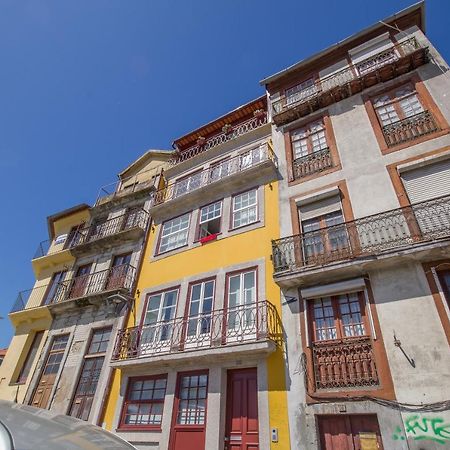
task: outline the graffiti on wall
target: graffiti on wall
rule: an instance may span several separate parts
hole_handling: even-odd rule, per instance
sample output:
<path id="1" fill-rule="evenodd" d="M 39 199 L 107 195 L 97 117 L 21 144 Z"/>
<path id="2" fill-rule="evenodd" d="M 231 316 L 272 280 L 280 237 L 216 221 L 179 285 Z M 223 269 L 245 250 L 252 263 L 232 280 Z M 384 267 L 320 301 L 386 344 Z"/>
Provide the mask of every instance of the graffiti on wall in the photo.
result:
<path id="1" fill-rule="evenodd" d="M 400 427 L 397 427 L 392 437 L 395 440 L 405 440 L 405 438 L 416 440 L 430 440 L 442 444 L 450 443 L 450 423 L 445 423 L 444 419 L 436 416 L 428 417 L 422 417 L 418 415 L 409 415 L 404 420 L 404 430 L 406 434 L 406 438 Z"/>

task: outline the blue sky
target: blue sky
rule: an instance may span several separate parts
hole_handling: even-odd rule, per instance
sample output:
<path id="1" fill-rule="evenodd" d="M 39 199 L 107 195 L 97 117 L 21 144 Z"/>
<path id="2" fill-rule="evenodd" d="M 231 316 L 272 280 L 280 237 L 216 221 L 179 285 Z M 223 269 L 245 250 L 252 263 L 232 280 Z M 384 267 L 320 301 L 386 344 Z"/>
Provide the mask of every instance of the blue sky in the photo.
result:
<path id="1" fill-rule="evenodd" d="M 0 222 L 0 317 L 0 348 L 7 345 L 13 332 L 6 316 L 19 291 L 33 287 L 33 277 L 30 260 L 39 242 L 47 238 L 46 216 L 82 202 L 92 203 L 100 186 L 116 179 L 114 175 L 149 148 L 169 148 L 174 139 L 225 112 L 262 94 L 259 80 L 350 35 L 410 5 L 410 0 L 380 0 L 373 2 L 350 0 L 313 2 L 288 0 L 230 0 L 226 1 L 186 0 L 0 0 L 0 168 L 3 179 L 3 218 Z M 450 7 L 448 0 L 432 0 L 427 3 L 426 18 L 427 34 L 446 59 L 450 60 L 450 43 L 447 30 Z"/>

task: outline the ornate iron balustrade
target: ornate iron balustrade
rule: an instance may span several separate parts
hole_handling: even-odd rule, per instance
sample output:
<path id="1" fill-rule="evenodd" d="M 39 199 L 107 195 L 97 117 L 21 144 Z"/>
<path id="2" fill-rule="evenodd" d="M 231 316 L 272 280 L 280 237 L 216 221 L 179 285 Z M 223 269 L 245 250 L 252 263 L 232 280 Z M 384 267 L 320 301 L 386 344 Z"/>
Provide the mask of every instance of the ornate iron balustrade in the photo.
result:
<path id="1" fill-rule="evenodd" d="M 267 115 L 265 111 L 264 114 L 260 116 L 258 115 L 244 122 L 237 124 L 228 131 L 224 131 L 208 139 L 207 138 L 203 144 L 198 144 L 176 154 L 176 156 L 169 160 L 169 164 L 175 165 L 196 156 L 197 155 L 212 148 L 236 138 L 259 128 L 267 123 Z"/>
<path id="2" fill-rule="evenodd" d="M 312 347 L 315 384 L 316 390 L 346 388 L 355 388 L 377 386 L 379 385 L 379 378 L 377 372 L 371 339 L 370 337 L 357 337 L 324 342 L 315 342 Z"/>
<path id="3" fill-rule="evenodd" d="M 195 350 L 204 350 L 248 342 L 267 340 L 280 344 L 282 337 L 282 330 L 280 320 L 276 309 L 269 301 L 262 301 L 247 305 L 225 309 L 217 310 L 195 316 L 178 318 L 147 325 L 119 330 L 111 360 L 123 360 L 142 357 L 149 357 Z"/>
<path id="4" fill-rule="evenodd" d="M 432 114 L 428 111 L 424 111 L 413 116 L 393 123 L 385 126 L 382 129 L 388 147 L 390 147 L 409 141 L 416 139 L 421 136 L 429 134 L 439 130 L 439 128 Z"/>
<path id="5" fill-rule="evenodd" d="M 71 249 L 83 244 L 96 241 L 103 238 L 114 235 L 133 228 L 138 228 L 145 229 L 148 221 L 148 212 L 142 209 L 133 209 L 119 216 L 110 219 L 102 223 L 93 224 L 87 227 L 82 226 L 72 233 L 67 234 L 67 237 L 59 244 L 56 239 L 43 241 L 39 245 L 34 257 L 37 258 L 58 252 L 62 250 Z"/>
<path id="6" fill-rule="evenodd" d="M 35 287 L 35 288 L 19 292 L 18 296 L 9 313 L 14 313 L 24 310 L 57 303 L 63 301 L 101 293 L 106 291 L 123 289 L 131 291 L 135 275 L 135 268 L 128 264 L 113 267 L 107 270 L 97 272 L 63 281 L 59 283 Z"/>
<path id="7" fill-rule="evenodd" d="M 278 119 L 277 116 L 290 109 L 294 109 L 303 104 L 310 103 L 302 116 L 314 111 L 326 105 L 311 103 L 322 97 L 327 105 L 360 91 L 366 87 L 371 86 L 385 79 L 393 78 L 397 74 L 405 73 L 415 67 L 395 67 L 407 57 L 413 58 L 419 50 L 423 52 L 423 57 L 417 58 L 414 64 L 420 65 L 426 62 L 426 55 L 427 49 L 420 46 L 417 40 L 413 37 L 374 55 L 358 63 L 350 65 L 339 71 L 317 80 L 313 85 L 309 85 L 290 96 L 283 95 L 278 99 L 272 101 L 273 117 L 274 122 L 278 124 L 286 123 L 285 119 Z M 340 87 L 345 87 L 345 91 L 340 92 Z M 382 71 L 394 65 L 391 70 Z M 326 97 L 331 94 L 331 99 Z M 371 76 L 375 74 L 375 79 Z"/>
<path id="8" fill-rule="evenodd" d="M 315 173 L 331 168 L 333 164 L 329 147 L 324 149 L 320 150 L 296 159 L 292 162 L 293 179 L 300 179 Z"/>
<path id="9" fill-rule="evenodd" d="M 272 256 L 274 268 L 274 275 L 304 270 L 331 263 L 369 255 L 375 255 L 383 252 L 438 239 L 450 237 L 450 196 L 443 196 L 438 198 L 414 204 L 410 206 L 392 210 L 317 230 L 272 241 Z"/>
<path id="10" fill-rule="evenodd" d="M 71 248 L 83 244 L 99 240 L 109 236 L 112 236 L 124 231 L 134 228 L 138 228 L 145 229 L 148 221 L 148 212 L 142 209 L 133 209 L 119 216 L 107 220 L 101 223 L 92 223 L 89 227 L 83 228 L 77 231 L 73 239 L 74 242 L 71 244 Z"/>
<path id="11" fill-rule="evenodd" d="M 277 167 L 277 159 L 269 143 L 265 143 L 256 148 L 250 150 L 221 162 L 206 169 L 195 173 L 190 176 L 169 184 L 164 188 L 153 193 L 151 202 L 151 206 L 155 206 L 190 193 L 196 190 L 236 174 L 241 173 L 264 163 L 270 161 Z"/>
<path id="12" fill-rule="evenodd" d="M 130 293 L 135 277 L 135 268 L 129 264 L 124 264 L 109 268 L 109 269 L 75 277 L 69 280 L 64 281 L 60 283 L 61 289 L 63 293 L 59 301 L 66 300 L 76 299 L 102 293 L 107 291 L 124 289 Z"/>
<path id="13" fill-rule="evenodd" d="M 153 168 L 139 173 L 135 175 L 100 187 L 95 204 L 95 206 L 105 203 L 115 198 L 126 196 L 133 193 L 142 191 L 146 189 L 149 189 L 155 186 L 155 180 L 162 171 L 158 168 Z"/>

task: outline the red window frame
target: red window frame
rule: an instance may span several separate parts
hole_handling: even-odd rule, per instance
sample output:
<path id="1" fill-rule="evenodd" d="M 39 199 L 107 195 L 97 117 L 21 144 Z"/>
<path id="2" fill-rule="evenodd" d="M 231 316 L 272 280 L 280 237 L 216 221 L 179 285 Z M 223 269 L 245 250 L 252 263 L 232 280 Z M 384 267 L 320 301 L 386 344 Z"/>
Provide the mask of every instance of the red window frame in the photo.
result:
<path id="1" fill-rule="evenodd" d="M 31 370 L 33 363 L 36 358 L 39 347 L 42 341 L 44 335 L 44 331 L 37 331 L 34 336 L 31 344 L 27 352 L 27 355 L 16 378 L 16 384 L 25 384 L 27 380 Z"/>
<path id="2" fill-rule="evenodd" d="M 292 153 L 292 157 L 293 161 L 313 154 L 329 148 L 329 139 L 327 135 L 327 130 L 325 121 L 323 117 L 318 117 L 314 120 L 310 121 L 304 125 L 294 129 L 295 130 L 290 131 L 289 136 L 291 144 Z M 297 140 L 294 140 L 294 134 L 300 130 L 304 130 L 307 134 L 306 138 L 302 138 L 307 140 L 307 155 L 296 157 L 295 153 L 294 142 Z M 314 150 L 312 138 L 315 135 L 323 131 L 324 133 L 326 145 L 323 149 Z M 317 131 L 312 131 L 311 127 L 319 122 L 322 124 L 322 128 Z"/>
<path id="3" fill-rule="evenodd" d="M 127 384 L 126 394 L 123 402 L 119 425 L 119 430 L 131 430 L 136 431 L 143 430 L 161 430 L 162 420 L 164 412 L 164 405 L 167 389 L 167 374 L 158 374 L 158 375 L 134 377 L 129 377 Z M 129 424 L 125 423 L 128 406 L 131 404 L 139 405 L 146 404 L 162 404 L 161 417 L 161 424 Z M 132 389 L 133 383 L 141 381 L 148 381 L 151 380 L 165 380 L 164 395 L 163 399 L 139 400 L 131 400 L 129 399 Z"/>
<path id="4" fill-rule="evenodd" d="M 222 198 L 204 205 L 199 208 L 198 211 L 196 227 L 195 240 L 194 242 L 198 242 L 205 238 L 200 236 L 201 228 L 201 222 L 200 224 L 201 217 L 201 213 L 202 209 L 215 204 L 217 203 L 221 203 L 221 214 L 219 217 L 219 232 L 215 234 L 216 236 L 221 234 L 224 212 L 224 202 L 223 198 Z"/>

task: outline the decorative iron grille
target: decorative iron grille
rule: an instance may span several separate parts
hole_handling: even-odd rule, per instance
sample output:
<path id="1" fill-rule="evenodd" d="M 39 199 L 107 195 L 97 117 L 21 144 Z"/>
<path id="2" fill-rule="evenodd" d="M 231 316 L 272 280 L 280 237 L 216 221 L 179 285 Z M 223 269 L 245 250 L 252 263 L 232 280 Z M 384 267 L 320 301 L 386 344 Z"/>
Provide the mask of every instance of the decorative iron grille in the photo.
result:
<path id="1" fill-rule="evenodd" d="M 208 139 L 206 139 L 204 144 L 193 146 L 176 154 L 173 158 L 169 160 L 169 164 L 175 165 L 191 158 L 203 152 L 250 132 L 259 128 L 267 124 L 267 115 L 265 112 L 263 115 L 254 117 L 244 122 L 237 124 L 228 131 L 224 131 Z"/>
<path id="2" fill-rule="evenodd" d="M 388 147 L 390 147 L 409 141 L 417 139 L 421 136 L 429 134 L 439 130 L 439 128 L 432 114 L 428 111 L 424 111 L 413 116 L 385 126 L 382 129 Z"/>
<path id="3" fill-rule="evenodd" d="M 320 172 L 329 168 L 333 166 L 330 150 L 329 148 L 325 148 L 294 160 L 292 165 L 293 167 L 293 179 L 303 178 L 310 175 L 315 173 Z"/>
<path id="4" fill-rule="evenodd" d="M 326 389 L 349 388 L 354 388 L 375 386 L 379 385 L 379 380 L 375 363 L 371 339 L 370 337 L 362 337 L 358 338 L 352 338 L 323 342 L 317 342 L 313 344 L 313 360 L 315 383 L 316 390 Z"/>
<path id="5" fill-rule="evenodd" d="M 270 340 L 280 345 L 282 338 L 282 330 L 280 320 L 276 309 L 269 301 L 262 301 L 247 305 L 213 311 L 195 316 L 177 318 L 152 324 L 119 330 L 116 340 L 115 347 L 112 357 L 113 360 L 123 360 L 132 358 L 147 357 L 203 349 L 214 348 L 246 342 Z"/>
<path id="6" fill-rule="evenodd" d="M 383 252 L 434 240 L 450 237 L 450 196 L 445 196 L 414 204 L 410 206 L 396 209 L 313 231 L 287 237 L 272 241 L 272 257 L 275 275 L 303 270 L 339 261 L 370 255 L 375 255 Z"/>
<path id="7" fill-rule="evenodd" d="M 221 162 L 206 169 L 195 173 L 188 177 L 167 185 L 166 187 L 153 193 L 151 202 L 151 206 L 155 206 L 190 193 L 201 188 L 212 184 L 236 174 L 245 172 L 250 169 L 270 161 L 277 167 L 277 159 L 271 147 L 271 143 L 264 143 L 264 144 Z"/>

